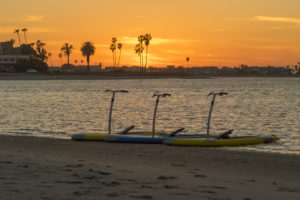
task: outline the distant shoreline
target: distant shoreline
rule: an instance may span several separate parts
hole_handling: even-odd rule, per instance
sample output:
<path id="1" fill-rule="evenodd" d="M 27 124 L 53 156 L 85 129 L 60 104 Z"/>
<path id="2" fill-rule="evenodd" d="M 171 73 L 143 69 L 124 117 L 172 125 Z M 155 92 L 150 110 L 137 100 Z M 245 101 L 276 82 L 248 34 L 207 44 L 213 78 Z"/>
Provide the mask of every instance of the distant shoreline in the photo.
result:
<path id="1" fill-rule="evenodd" d="M 263 75 L 229 75 L 209 76 L 199 75 L 187 74 L 165 73 L 159 73 L 161 74 L 155 73 L 120 73 L 106 72 L 104 73 L 0 73 L 0 80 L 110 80 L 121 79 L 119 80 L 126 79 L 207 79 L 216 78 L 239 77 L 264 77 L 268 78 L 269 77 L 300 77 L 295 75 L 267 75 L 269 76 Z"/>

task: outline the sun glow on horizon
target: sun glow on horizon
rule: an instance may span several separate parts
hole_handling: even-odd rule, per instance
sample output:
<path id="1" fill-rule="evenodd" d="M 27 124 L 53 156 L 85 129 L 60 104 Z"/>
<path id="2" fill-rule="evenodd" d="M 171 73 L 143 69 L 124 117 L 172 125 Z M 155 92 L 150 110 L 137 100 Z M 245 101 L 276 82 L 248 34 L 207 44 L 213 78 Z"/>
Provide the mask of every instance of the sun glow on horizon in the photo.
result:
<path id="1" fill-rule="evenodd" d="M 300 14 L 297 9 L 300 5 L 299 1 L 295 0 L 285 1 L 277 1 L 267 0 L 263 2 L 256 0 L 230 0 L 226 1 L 220 0 L 213 2 L 202 0 L 167 0 L 163 1 L 155 0 L 150 2 L 135 0 L 121 1 L 123 0 L 106 1 L 102 0 L 74 1 L 70 5 L 70 1 L 46 0 L 42 2 L 35 0 L 30 0 L 23 2 L 13 0 L 1 3 L 3 11 L 0 15 L 0 41 L 14 39 L 18 42 L 17 35 L 13 33 L 13 29 L 26 27 L 28 31 L 28 41 L 33 42 L 37 40 L 41 40 L 46 43 L 46 49 L 53 54 L 47 63 L 51 65 L 60 65 L 59 53 L 62 45 L 67 42 L 73 44 L 74 48 L 70 58 L 72 65 L 77 59 L 77 64 L 81 64 L 80 60 L 85 60 L 80 51 L 81 45 L 86 41 L 92 41 L 96 47 L 95 55 L 91 57 L 91 64 L 97 64 L 101 63 L 105 66 L 112 66 L 112 53 L 110 47 L 112 37 L 116 37 L 123 45 L 120 65 L 139 66 L 139 58 L 134 49 L 138 42 L 137 37 L 142 34 L 150 33 L 153 38 L 149 43 L 148 66 L 164 66 L 168 65 L 185 66 L 187 56 L 191 58 L 190 66 L 237 66 L 241 64 L 256 65 L 292 65 L 300 61 Z M 20 33 L 21 39 L 24 43 L 23 34 Z M 63 63 L 67 60 L 62 57 Z"/>

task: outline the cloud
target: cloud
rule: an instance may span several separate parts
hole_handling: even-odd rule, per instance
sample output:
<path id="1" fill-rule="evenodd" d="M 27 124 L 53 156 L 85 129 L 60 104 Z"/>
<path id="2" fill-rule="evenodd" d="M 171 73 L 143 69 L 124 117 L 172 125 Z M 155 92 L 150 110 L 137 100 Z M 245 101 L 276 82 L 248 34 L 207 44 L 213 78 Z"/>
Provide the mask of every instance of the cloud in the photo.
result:
<path id="1" fill-rule="evenodd" d="M 52 33 L 57 32 L 60 30 L 50 28 L 40 27 L 30 27 L 32 28 L 28 28 L 28 32 L 35 33 Z"/>
<path id="2" fill-rule="evenodd" d="M 296 24 L 300 24 L 300 20 L 299 18 L 295 18 L 279 17 L 263 16 L 255 16 L 251 18 L 227 18 L 224 20 L 229 21 L 253 21 L 270 22 L 278 22 L 285 23 Z"/>
<path id="3" fill-rule="evenodd" d="M 21 18 L 2 18 L 1 17 L 0 22 L 39 22 L 44 21 L 45 17 L 44 16 L 30 15 L 26 15 L 28 16 L 24 16 Z"/>
<path id="4" fill-rule="evenodd" d="M 38 22 L 43 21 L 45 17 L 44 16 L 40 16 L 30 15 L 31 16 L 27 16 L 22 19 L 23 22 Z"/>
<path id="5" fill-rule="evenodd" d="M 274 22 L 278 22 L 291 23 L 300 24 L 300 19 L 296 18 L 292 18 L 278 17 L 262 16 L 257 16 L 252 20 L 259 21 Z"/>
<path id="6" fill-rule="evenodd" d="M 58 32 L 58 30 L 56 29 L 41 27 L 27 27 L 28 32 L 31 33 L 49 33 Z M 12 34 L 16 28 L 17 27 L 0 27 L 0 34 L 6 34 L 10 33 Z"/>
<path id="7" fill-rule="evenodd" d="M 269 38 L 244 38 L 241 40 L 251 41 L 266 42 L 295 42 L 295 40 L 287 39 L 276 38 L 272 38 L 268 37 Z"/>
<path id="8" fill-rule="evenodd" d="M 159 38 L 153 38 L 150 42 L 151 45 L 155 45 L 172 44 L 177 44 L 179 43 L 188 45 L 191 41 L 192 42 L 191 40 L 175 39 Z M 118 38 L 120 42 L 131 45 L 134 45 L 138 43 L 137 37 L 133 37 L 123 36 Z"/>

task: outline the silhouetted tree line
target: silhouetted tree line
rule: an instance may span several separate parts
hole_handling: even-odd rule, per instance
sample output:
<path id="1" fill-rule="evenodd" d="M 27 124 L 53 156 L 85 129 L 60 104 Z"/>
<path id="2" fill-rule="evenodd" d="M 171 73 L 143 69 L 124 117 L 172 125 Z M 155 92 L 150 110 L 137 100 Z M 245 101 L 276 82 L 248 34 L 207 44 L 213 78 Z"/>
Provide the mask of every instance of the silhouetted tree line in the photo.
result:
<path id="1" fill-rule="evenodd" d="M 24 72 L 28 70 L 29 69 L 34 69 L 40 72 L 47 72 L 48 70 L 48 66 L 46 62 L 48 58 L 47 50 L 45 48 L 46 44 L 39 40 L 38 39 L 35 43 L 27 44 L 21 44 L 20 46 L 20 50 L 22 55 L 29 55 L 29 60 L 25 59 L 18 60 L 16 66 L 15 65 L 15 70 L 19 72 Z"/>

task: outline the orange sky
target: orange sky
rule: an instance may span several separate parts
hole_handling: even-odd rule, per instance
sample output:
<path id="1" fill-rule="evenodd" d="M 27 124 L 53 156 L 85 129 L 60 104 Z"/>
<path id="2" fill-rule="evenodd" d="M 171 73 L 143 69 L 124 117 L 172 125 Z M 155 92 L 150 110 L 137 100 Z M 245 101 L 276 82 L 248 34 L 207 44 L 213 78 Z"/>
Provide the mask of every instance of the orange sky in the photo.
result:
<path id="1" fill-rule="evenodd" d="M 79 60 L 84 59 L 81 55 L 80 50 L 81 44 L 86 41 L 92 41 L 96 46 L 96 53 L 91 59 L 92 64 L 102 62 L 105 66 L 112 65 L 112 56 L 109 48 L 111 37 L 117 37 L 119 41 L 124 44 L 121 60 L 121 65 L 139 65 L 139 58 L 134 52 L 134 48 L 138 35 L 149 33 L 154 37 L 149 46 L 149 65 L 155 66 L 176 65 L 185 65 L 185 59 L 188 55 L 191 59 L 190 66 L 217 65 L 238 66 L 242 63 L 252 65 L 292 65 L 300 61 L 300 0 L 294 0 L 170 0 L 153 0 L 149 1 L 143 0 L 59 0 L 9 0 L 1 3 L 0 24 L 0 41 L 12 39 L 18 41 L 16 34 L 12 34 L 14 29 L 26 27 L 28 31 L 28 40 L 35 41 L 39 39 L 46 42 L 48 51 L 53 55 L 49 61 L 49 65 L 60 65 L 58 54 L 62 45 L 66 42 L 73 44 L 75 48 L 70 60 L 73 64 L 75 59 Z"/>

